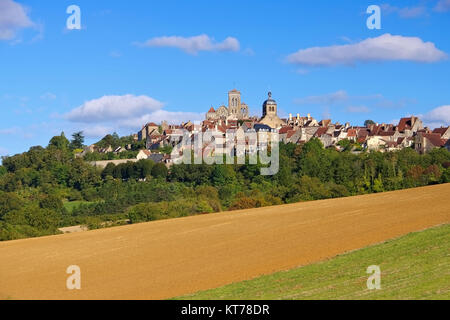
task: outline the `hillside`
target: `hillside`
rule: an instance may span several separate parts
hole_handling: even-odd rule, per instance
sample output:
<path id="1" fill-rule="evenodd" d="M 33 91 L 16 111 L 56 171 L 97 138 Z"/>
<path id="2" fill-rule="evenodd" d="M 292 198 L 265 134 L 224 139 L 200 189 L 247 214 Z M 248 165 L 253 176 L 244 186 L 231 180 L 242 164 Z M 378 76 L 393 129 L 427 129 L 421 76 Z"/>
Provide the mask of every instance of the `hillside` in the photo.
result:
<path id="1" fill-rule="evenodd" d="M 351 251 L 450 221 L 450 203 L 447 199 L 450 192 L 450 183 L 428 187 L 345 198 L 318 201 L 159 221 L 82 233 L 21 240 L 0 243 L 0 299 L 163 299 L 197 292 L 320 261 Z M 77 291 L 66 290 L 66 268 L 71 265 L 78 265 L 81 269 L 82 289 Z"/>
<path id="2" fill-rule="evenodd" d="M 359 300 L 374 299 L 450 299 L 450 261 L 449 257 L 450 247 L 450 224 L 407 235 L 397 239 L 342 255 L 327 261 L 269 275 L 180 298 L 180 299 L 199 300 L 219 299 L 228 300 L 251 300 L 266 299 L 270 300 L 279 299 L 283 300 L 324 299 L 355 299 Z M 369 276 L 366 272 L 368 264 L 380 266 L 381 274 L 381 290 L 368 290 L 366 282 Z"/>

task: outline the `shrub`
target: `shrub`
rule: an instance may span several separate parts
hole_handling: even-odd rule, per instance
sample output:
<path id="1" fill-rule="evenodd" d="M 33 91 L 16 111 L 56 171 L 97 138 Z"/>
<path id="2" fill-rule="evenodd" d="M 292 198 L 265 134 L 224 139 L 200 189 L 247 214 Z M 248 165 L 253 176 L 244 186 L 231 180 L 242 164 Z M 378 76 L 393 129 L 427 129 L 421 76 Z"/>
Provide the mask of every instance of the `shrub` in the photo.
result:
<path id="1" fill-rule="evenodd" d="M 168 171 L 167 167 L 162 163 L 158 163 L 154 165 L 152 169 L 151 174 L 154 178 L 163 178 L 165 179 L 167 177 Z"/>
<path id="2" fill-rule="evenodd" d="M 40 208 L 53 210 L 56 212 L 62 212 L 64 207 L 64 205 L 62 199 L 55 195 L 50 194 L 43 198 L 39 203 Z"/>
<path id="3" fill-rule="evenodd" d="M 10 211 L 20 209 L 22 206 L 22 202 L 21 200 L 16 194 L 12 193 L 8 193 L 0 192 L 0 219 L 2 219 L 3 215 L 4 215 Z"/>

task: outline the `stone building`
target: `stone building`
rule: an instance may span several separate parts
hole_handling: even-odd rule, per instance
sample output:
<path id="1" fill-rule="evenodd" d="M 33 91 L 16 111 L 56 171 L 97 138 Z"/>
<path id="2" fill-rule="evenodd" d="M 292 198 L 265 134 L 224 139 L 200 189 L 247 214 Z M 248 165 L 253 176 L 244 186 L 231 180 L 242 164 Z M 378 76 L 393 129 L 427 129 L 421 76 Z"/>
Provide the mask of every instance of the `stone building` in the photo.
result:
<path id="1" fill-rule="evenodd" d="M 277 114 L 277 105 L 276 101 L 272 98 L 272 94 L 270 91 L 268 94 L 268 98 L 263 104 L 263 112 L 261 120 L 259 122 L 268 126 L 274 129 L 278 129 L 285 125 L 285 122 L 280 119 Z"/>
<path id="2" fill-rule="evenodd" d="M 228 93 L 228 107 L 224 106 L 220 106 L 216 111 L 212 106 L 206 115 L 206 120 L 241 120 L 248 119 L 249 115 L 249 108 L 247 104 L 241 102 L 241 93 L 235 89 Z"/>

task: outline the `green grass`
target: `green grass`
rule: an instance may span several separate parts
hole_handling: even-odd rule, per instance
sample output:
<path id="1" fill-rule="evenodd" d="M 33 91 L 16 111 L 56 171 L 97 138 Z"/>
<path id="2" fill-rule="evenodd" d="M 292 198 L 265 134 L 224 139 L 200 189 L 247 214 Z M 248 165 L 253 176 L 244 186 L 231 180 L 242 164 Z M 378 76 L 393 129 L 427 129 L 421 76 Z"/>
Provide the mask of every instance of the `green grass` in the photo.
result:
<path id="1" fill-rule="evenodd" d="M 66 201 L 68 202 L 64 202 L 64 206 L 69 213 L 72 213 L 75 208 L 82 204 L 90 204 L 94 202 L 82 201 Z"/>
<path id="2" fill-rule="evenodd" d="M 177 299 L 209 300 L 214 299 L 244 300 L 263 299 L 273 300 L 332 299 L 450 299 L 450 224 L 407 235 L 401 238 L 390 241 L 339 256 L 330 260 L 286 271 L 264 276 L 251 280 L 233 284 L 183 297 Z M 368 290 L 366 284 L 369 276 L 366 271 L 369 265 L 378 265 L 381 269 L 381 290 Z"/>

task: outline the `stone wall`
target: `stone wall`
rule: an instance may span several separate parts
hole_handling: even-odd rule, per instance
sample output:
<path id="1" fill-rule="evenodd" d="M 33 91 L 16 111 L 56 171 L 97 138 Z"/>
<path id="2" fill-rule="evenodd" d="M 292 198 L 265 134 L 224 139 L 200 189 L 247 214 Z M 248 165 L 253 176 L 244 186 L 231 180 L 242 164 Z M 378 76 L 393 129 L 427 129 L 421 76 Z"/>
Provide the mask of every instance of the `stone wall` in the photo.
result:
<path id="1" fill-rule="evenodd" d="M 98 168 L 104 169 L 109 163 L 112 163 L 116 165 L 123 164 L 129 162 L 137 162 L 140 160 L 136 159 L 121 159 L 119 160 L 114 160 L 96 161 L 90 162 L 90 164 Z"/>

